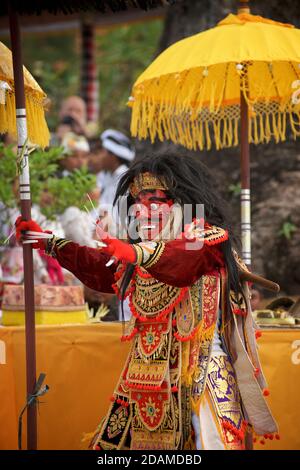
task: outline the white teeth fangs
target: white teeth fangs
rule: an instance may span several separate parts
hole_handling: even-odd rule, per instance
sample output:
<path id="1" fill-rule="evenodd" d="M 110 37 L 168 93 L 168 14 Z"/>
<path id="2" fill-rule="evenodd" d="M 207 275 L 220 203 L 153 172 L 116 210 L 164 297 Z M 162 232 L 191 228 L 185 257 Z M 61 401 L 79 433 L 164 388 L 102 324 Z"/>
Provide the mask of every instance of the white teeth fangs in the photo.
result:
<path id="1" fill-rule="evenodd" d="M 144 225 L 140 228 L 145 229 L 153 229 L 157 227 L 154 225 Z"/>

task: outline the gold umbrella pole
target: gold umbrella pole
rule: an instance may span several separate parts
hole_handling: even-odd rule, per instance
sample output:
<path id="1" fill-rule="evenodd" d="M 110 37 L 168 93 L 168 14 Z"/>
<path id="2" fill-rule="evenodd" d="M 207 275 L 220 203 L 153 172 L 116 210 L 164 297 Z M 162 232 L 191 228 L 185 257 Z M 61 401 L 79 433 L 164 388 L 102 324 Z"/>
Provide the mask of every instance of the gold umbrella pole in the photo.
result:
<path id="1" fill-rule="evenodd" d="M 249 268 L 251 267 L 251 207 L 250 184 L 250 165 L 249 142 L 249 138 L 248 131 L 249 127 L 248 106 L 243 93 L 241 89 L 240 96 L 240 102 L 241 142 L 241 152 L 240 156 L 241 174 L 241 228 L 242 250 L 242 259 Z M 238 13 L 250 13 L 249 3 L 248 0 L 239 0 Z"/>
<path id="2" fill-rule="evenodd" d="M 27 141 L 27 126 L 25 102 L 24 83 L 20 28 L 18 14 L 11 8 L 9 3 L 9 11 L 10 33 L 12 50 L 16 108 L 16 115 L 18 142 L 18 156 L 22 156 L 22 160 L 21 164 L 22 170 L 19 180 L 20 191 L 21 213 L 24 220 L 31 220 L 31 203 L 28 154 Z M 35 338 L 35 323 L 34 290 L 33 261 L 32 247 L 28 244 L 23 246 L 24 276 L 25 308 L 26 361 L 26 370 L 27 398 L 34 393 L 36 382 L 36 361 Z M 37 426 L 36 403 L 34 399 L 33 402 L 27 409 L 27 450 L 35 450 L 37 447 Z"/>

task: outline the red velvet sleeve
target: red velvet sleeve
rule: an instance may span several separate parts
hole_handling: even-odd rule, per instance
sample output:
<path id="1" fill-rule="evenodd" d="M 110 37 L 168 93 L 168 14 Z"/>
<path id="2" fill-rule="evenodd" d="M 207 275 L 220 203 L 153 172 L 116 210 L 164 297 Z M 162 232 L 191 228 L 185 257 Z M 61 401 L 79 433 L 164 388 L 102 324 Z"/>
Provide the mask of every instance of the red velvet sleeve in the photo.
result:
<path id="1" fill-rule="evenodd" d="M 109 293 L 115 293 L 111 285 L 115 282 L 114 275 L 116 268 L 115 264 L 109 267 L 105 266 L 110 257 L 110 256 L 100 252 L 100 250 L 84 246 L 81 246 L 73 242 L 69 242 L 60 247 L 57 245 L 54 249 L 57 259 L 61 266 L 73 273 L 81 282 L 92 289 L 102 292 Z"/>
<path id="2" fill-rule="evenodd" d="M 153 277 L 160 281 L 173 286 L 180 287 L 189 286 L 202 276 L 224 266 L 223 255 L 220 248 L 220 244 L 210 245 L 203 244 L 202 248 L 193 250 L 187 248 L 186 240 L 175 240 L 164 243 L 157 243 L 156 253 L 158 253 L 155 260 L 155 251 L 151 256 L 146 263 L 142 264 Z"/>

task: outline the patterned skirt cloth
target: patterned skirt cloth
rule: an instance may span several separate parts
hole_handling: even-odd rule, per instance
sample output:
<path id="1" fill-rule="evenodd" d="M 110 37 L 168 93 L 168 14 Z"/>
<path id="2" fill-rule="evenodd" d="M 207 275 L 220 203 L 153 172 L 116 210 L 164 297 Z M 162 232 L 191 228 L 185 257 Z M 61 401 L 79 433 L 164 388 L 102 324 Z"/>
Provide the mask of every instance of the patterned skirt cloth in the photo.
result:
<path id="1" fill-rule="evenodd" d="M 192 417 L 192 422 L 195 432 L 196 448 L 200 450 L 241 450 L 245 449 L 245 437 L 246 423 L 243 416 L 240 397 L 233 368 L 226 354 L 211 357 L 208 369 L 208 375 L 206 383 L 206 387 L 201 401 L 198 413 L 193 412 Z"/>

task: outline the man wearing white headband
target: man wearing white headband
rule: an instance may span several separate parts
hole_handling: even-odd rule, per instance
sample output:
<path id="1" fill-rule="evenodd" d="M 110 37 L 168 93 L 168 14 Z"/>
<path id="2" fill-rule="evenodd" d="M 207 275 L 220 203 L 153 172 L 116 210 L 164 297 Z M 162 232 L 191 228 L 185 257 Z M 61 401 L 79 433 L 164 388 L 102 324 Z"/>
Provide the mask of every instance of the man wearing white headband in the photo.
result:
<path id="1" fill-rule="evenodd" d="M 122 133 L 112 129 L 107 129 L 100 136 L 101 144 L 102 146 L 100 150 L 96 150 L 89 158 L 89 167 L 92 172 L 97 174 L 97 183 L 101 191 L 100 204 L 102 208 L 112 206 L 115 195 L 117 185 L 121 176 L 128 168 L 135 157 L 135 151 L 129 138 Z"/>
<path id="2" fill-rule="evenodd" d="M 108 232 L 115 236 L 117 233 L 117 217 L 114 216 L 116 208 L 113 208 L 113 203 L 120 178 L 128 169 L 135 156 L 135 152 L 130 139 L 121 132 L 111 129 L 106 129 L 100 136 L 101 144 L 101 148 L 90 154 L 89 159 L 89 167 L 90 171 L 97 174 L 97 185 L 100 189 L 101 193 L 100 198 L 100 218 L 104 226 Z M 127 300 L 124 303 L 124 317 L 128 321 L 131 315 Z"/>
<path id="3" fill-rule="evenodd" d="M 67 176 L 71 173 L 76 169 L 79 169 L 88 165 L 88 158 L 90 149 L 89 144 L 87 140 L 84 136 L 80 136 L 72 132 L 68 132 L 64 137 L 61 144 L 64 150 L 64 157 L 61 161 L 62 172 L 61 176 Z"/>

